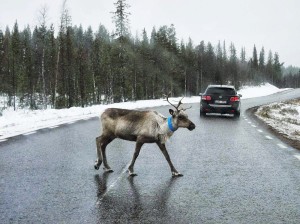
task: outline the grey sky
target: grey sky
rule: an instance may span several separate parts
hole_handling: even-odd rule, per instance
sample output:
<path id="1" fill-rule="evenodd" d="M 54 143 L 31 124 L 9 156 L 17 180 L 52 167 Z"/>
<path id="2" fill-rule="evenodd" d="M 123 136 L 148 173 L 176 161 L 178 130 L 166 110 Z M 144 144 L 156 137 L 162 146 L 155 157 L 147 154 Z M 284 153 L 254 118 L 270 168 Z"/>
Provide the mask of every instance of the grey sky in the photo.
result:
<path id="1" fill-rule="evenodd" d="M 280 57 L 280 61 L 285 62 L 285 66 L 289 65 L 300 66 L 300 0 L 184 0 L 127 0 L 127 3 L 131 5 L 130 12 L 131 33 L 135 36 L 137 31 L 140 35 L 143 28 L 145 27 L 149 36 L 154 25 L 157 28 L 163 25 L 175 24 L 178 39 L 187 42 L 190 36 L 196 46 L 203 39 L 206 44 L 209 40 L 215 47 L 220 39 L 222 44 L 224 39 L 228 50 L 231 41 L 234 43 L 239 53 L 241 47 L 246 46 L 247 56 L 251 57 L 254 44 L 255 44 L 259 53 L 263 45 L 267 56 L 270 49 L 274 52 L 278 52 Z M 16 19 L 21 30 L 28 24 L 32 27 L 37 23 L 37 17 L 39 9 L 44 5 L 47 5 L 49 14 L 49 24 L 53 23 L 57 28 L 62 4 L 62 0 L 0 0 L 0 28 L 4 30 L 7 24 L 11 29 Z M 67 2 L 72 18 L 73 25 L 77 25 L 82 24 L 85 29 L 90 24 L 95 32 L 101 22 L 111 32 L 114 28 L 110 12 L 114 11 L 114 7 L 113 3 L 117 0 L 68 0 Z"/>

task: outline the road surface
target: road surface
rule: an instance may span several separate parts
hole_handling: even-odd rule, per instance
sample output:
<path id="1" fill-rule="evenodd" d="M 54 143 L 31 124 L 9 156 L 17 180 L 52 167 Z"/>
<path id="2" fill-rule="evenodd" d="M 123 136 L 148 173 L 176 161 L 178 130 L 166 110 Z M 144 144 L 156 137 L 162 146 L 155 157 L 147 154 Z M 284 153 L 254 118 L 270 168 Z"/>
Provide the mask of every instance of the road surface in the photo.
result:
<path id="1" fill-rule="evenodd" d="M 116 139 L 106 148 L 109 165 L 114 169 L 114 173 L 104 173 L 101 168 L 97 172 L 93 166 L 96 158 L 95 139 L 100 133 L 101 127 L 98 118 L 62 125 L 56 128 L 49 128 L 9 139 L 0 143 L 0 223 L 173 223 L 300 223 L 300 152 L 282 142 L 244 111 L 248 108 L 275 101 L 299 97 L 300 90 L 296 89 L 265 97 L 242 100 L 242 113 L 240 119 L 233 119 L 229 117 L 212 116 L 199 118 L 199 104 L 195 104 L 188 111 L 189 117 L 196 125 L 196 130 L 179 129 L 166 145 L 174 165 L 185 176 L 172 179 L 168 164 L 156 144 L 145 144 L 135 165 L 136 177 L 128 177 L 126 170 L 134 151 L 134 143 Z M 168 117 L 169 105 L 154 109 Z"/>

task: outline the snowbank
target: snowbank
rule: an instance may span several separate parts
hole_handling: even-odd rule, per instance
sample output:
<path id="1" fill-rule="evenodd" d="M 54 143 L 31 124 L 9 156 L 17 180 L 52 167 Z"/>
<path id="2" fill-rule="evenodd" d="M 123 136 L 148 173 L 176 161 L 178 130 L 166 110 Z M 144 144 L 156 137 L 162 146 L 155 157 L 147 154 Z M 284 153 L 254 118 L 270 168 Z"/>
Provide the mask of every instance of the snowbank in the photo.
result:
<path id="1" fill-rule="evenodd" d="M 242 94 L 242 99 L 244 99 L 258 97 L 269 95 L 279 92 L 287 90 L 288 89 L 280 89 L 268 83 L 265 83 L 265 84 L 258 86 L 244 86 L 237 92 L 240 94 Z"/>

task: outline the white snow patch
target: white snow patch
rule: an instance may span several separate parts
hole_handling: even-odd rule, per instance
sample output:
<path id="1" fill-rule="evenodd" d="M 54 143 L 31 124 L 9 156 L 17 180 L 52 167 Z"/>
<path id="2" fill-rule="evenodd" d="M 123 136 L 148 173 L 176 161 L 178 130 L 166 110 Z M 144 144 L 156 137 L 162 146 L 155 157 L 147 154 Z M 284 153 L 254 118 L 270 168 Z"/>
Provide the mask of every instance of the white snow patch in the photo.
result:
<path id="1" fill-rule="evenodd" d="M 244 86 L 237 92 L 240 94 L 242 94 L 242 99 L 244 99 L 258 97 L 269 95 L 279 92 L 284 91 L 289 89 L 280 89 L 268 83 L 266 83 L 259 86 Z"/>

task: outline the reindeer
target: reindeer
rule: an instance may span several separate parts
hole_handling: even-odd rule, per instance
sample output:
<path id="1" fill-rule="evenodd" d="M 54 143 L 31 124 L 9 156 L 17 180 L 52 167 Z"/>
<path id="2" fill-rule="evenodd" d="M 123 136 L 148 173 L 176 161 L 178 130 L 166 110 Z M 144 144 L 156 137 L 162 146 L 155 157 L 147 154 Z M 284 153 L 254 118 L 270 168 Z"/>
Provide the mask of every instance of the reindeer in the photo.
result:
<path id="1" fill-rule="evenodd" d="M 172 163 L 165 145 L 165 143 L 173 134 L 178 128 L 186 128 L 191 131 L 195 128 L 195 124 L 189 120 L 185 110 L 191 108 L 191 107 L 185 109 L 179 108 L 182 103 L 182 97 L 177 106 L 173 105 L 169 100 L 169 94 L 166 99 L 176 110 L 168 109 L 171 116 L 167 118 L 155 111 L 142 111 L 111 108 L 106 109 L 101 116 L 102 128 L 103 128 L 102 135 L 96 138 L 97 152 L 98 157 L 95 163 L 94 168 L 98 170 L 103 161 L 104 169 L 107 172 L 114 172 L 107 163 L 106 154 L 106 146 L 116 138 L 132 141 L 136 141 L 135 151 L 128 169 L 130 176 L 137 176 L 134 172 L 134 164 L 144 143 L 156 143 L 166 159 L 171 169 L 172 176 L 184 176 L 177 171 Z"/>

